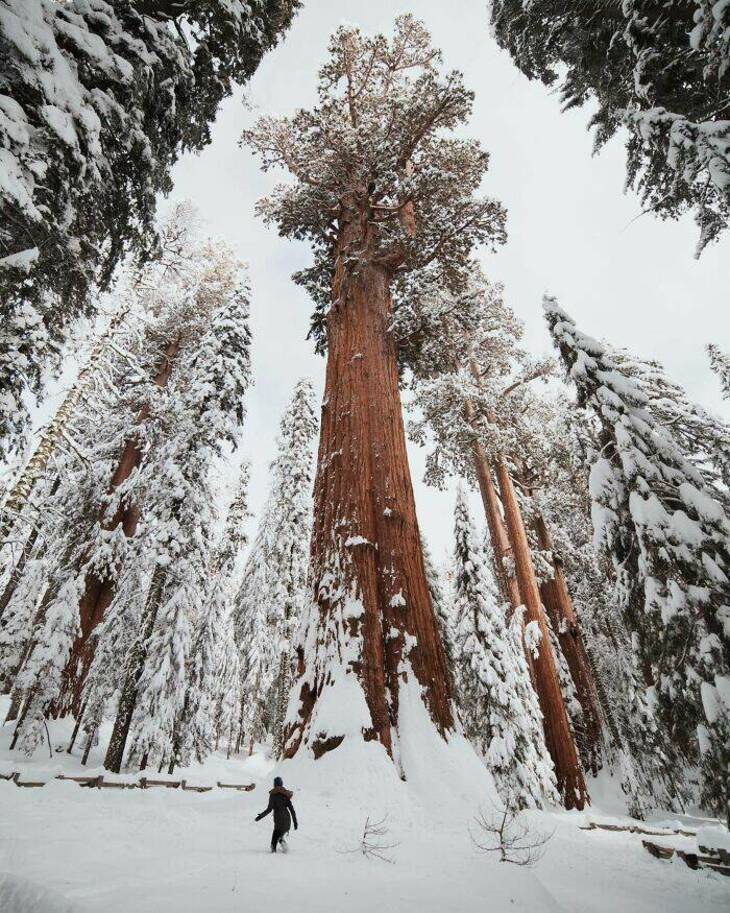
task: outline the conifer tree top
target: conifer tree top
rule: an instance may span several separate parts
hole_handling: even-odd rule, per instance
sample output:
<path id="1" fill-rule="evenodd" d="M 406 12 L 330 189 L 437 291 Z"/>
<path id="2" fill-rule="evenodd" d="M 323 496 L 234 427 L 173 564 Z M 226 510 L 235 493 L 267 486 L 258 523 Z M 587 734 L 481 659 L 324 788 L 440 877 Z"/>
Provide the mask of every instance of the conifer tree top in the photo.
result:
<path id="1" fill-rule="evenodd" d="M 330 303 L 331 281 L 337 256 L 345 269 L 365 261 L 395 274 L 434 266 L 448 286 L 459 287 L 466 281 L 468 255 L 475 244 L 503 242 L 505 213 L 499 202 L 475 196 L 488 165 L 488 156 L 476 142 L 447 135 L 469 118 L 474 95 L 464 87 L 460 72 L 442 72 L 440 52 L 432 47 L 429 33 L 412 15 L 397 17 L 393 37 L 365 37 L 358 28 L 341 26 L 330 39 L 328 61 L 319 72 L 318 103 L 310 110 L 300 110 L 290 117 L 263 117 L 242 138 L 261 158 L 264 170 L 284 166 L 296 180 L 279 186 L 259 204 L 258 211 L 269 222 L 275 223 L 283 236 L 310 240 L 314 250 L 315 264 L 294 277 L 309 290 L 318 306 L 312 330 L 319 347 L 323 347 L 322 318 Z"/>

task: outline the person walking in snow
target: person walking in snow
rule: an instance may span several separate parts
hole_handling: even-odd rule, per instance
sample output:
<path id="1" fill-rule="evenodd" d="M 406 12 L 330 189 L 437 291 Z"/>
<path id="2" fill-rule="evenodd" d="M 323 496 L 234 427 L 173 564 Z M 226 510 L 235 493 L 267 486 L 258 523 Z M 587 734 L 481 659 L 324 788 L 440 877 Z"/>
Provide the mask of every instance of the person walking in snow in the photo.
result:
<path id="1" fill-rule="evenodd" d="M 274 816 L 274 828 L 271 840 L 271 852 L 275 853 L 279 844 L 285 853 L 287 846 L 285 838 L 290 829 L 292 820 L 296 831 L 298 827 L 297 817 L 291 799 L 293 793 L 285 788 L 281 777 L 275 777 L 274 782 L 274 787 L 270 790 L 268 807 L 255 818 L 256 822 L 273 812 Z"/>

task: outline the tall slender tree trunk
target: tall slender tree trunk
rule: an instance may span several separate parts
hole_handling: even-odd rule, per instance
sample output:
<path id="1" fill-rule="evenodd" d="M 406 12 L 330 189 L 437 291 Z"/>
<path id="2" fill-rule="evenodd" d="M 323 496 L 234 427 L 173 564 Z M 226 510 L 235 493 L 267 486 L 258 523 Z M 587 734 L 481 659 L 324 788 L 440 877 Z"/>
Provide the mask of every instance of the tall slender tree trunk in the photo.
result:
<path id="1" fill-rule="evenodd" d="M 91 635 L 113 600 L 116 589 L 116 582 L 113 578 L 101 576 L 91 569 L 86 576 L 84 593 L 79 603 L 80 634 L 74 642 L 64 674 L 64 685 L 58 704 L 63 713 L 70 709 L 76 716 L 81 705 L 83 686 L 94 656 L 95 645 Z M 125 443 L 110 484 L 110 495 L 126 480 L 140 463 L 142 453 L 140 440 L 135 433 Z M 104 508 L 100 511 L 100 523 L 105 531 L 111 531 L 121 525 L 125 536 L 130 537 L 135 533 L 139 518 L 139 509 L 134 503 L 120 506 L 111 518 L 106 518 Z M 174 361 L 180 349 L 181 339 L 179 335 L 168 342 L 163 351 L 154 382 L 157 387 L 164 388 L 167 384 L 172 372 Z M 149 416 L 150 408 L 146 403 L 141 410 L 137 419 L 137 425 L 144 423 Z"/>
<path id="2" fill-rule="evenodd" d="M 18 582 L 21 578 L 26 565 L 29 558 L 37 541 L 39 533 L 39 526 L 35 523 L 23 546 L 17 561 L 7 581 L 0 599 L 0 619 L 1 619 L 12 597 Z M 52 497 L 56 492 L 60 484 L 60 478 L 55 478 L 48 497 Z"/>
<path id="3" fill-rule="evenodd" d="M 75 383 L 69 391 L 51 421 L 42 433 L 38 447 L 20 473 L 5 497 L 0 516 L 0 543 L 4 541 L 17 516 L 21 512 L 37 482 L 44 473 L 70 418 L 86 392 L 93 377 L 98 361 L 104 350 L 116 333 L 128 312 L 128 308 L 121 308 L 112 318 L 107 328 L 93 348 L 86 363 L 79 373 Z"/>
<path id="4" fill-rule="evenodd" d="M 522 602 L 515 573 L 509 574 L 506 566 L 513 561 L 512 549 L 500 507 L 499 500 L 492 478 L 491 469 L 481 441 L 476 437 L 471 444 L 475 468 L 494 555 L 495 572 L 502 597 L 508 602 L 511 612 Z M 472 402 L 467 400 L 465 404 L 466 417 L 471 422 L 475 416 Z"/>
<path id="5" fill-rule="evenodd" d="M 105 758 L 104 767 L 113 772 L 120 773 L 138 694 L 138 685 L 148 653 L 148 644 L 155 622 L 160 604 L 165 578 L 165 571 L 158 565 L 154 570 L 146 602 L 143 620 L 139 636 L 132 649 L 127 665 L 127 669 L 122 686 L 116 717 Z"/>
<path id="6" fill-rule="evenodd" d="M 536 622 L 540 636 L 537 657 L 533 657 L 535 685 L 543 717 L 546 743 L 555 766 L 558 788 L 566 808 L 582 809 L 589 798 L 579 761 L 564 702 L 532 560 L 526 531 L 513 483 L 503 458 L 494 463 L 505 515 L 505 521 L 513 549 L 516 573 L 528 623 Z"/>
<path id="7" fill-rule="evenodd" d="M 409 663 L 437 729 L 444 734 L 453 724 L 451 696 L 446 661 L 428 591 L 408 461 L 399 390 L 395 340 L 389 330 L 391 315 L 390 272 L 370 260 L 374 247 L 366 213 L 361 213 L 341 231 L 332 292 L 333 304 L 327 319 L 328 356 L 314 503 L 314 525 L 311 550 L 314 599 L 318 607 L 317 638 L 319 663 L 314 670 L 307 670 L 301 687 L 299 717 L 287 733 L 287 757 L 293 756 L 305 738 L 316 757 L 338 746 L 345 736 L 332 732 L 323 737 L 307 728 L 329 671 L 324 665 L 329 651 L 339 656 L 350 654 L 346 670 L 359 677 L 372 724 L 363 731 L 364 740 L 377 739 L 393 754 L 392 728 L 398 724 L 399 688 Z M 358 268 L 346 272 L 345 263 L 356 255 Z"/>
<path id="8" fill-rule="evenodd" d="M 569 669 L 576 692 L 576 696 L 582 708 L 587 742 L 585 754 L 594 776 L 600 768 L 601 744 L 602 733 L 600 703 L 592 669 L 561 566 L 553 554 L 553 578 L 544 582 L 540 588 L 542 599 Z M 553 552 L 553 544 L 545 519 L 538 513 L 534 523 L 540 549 Z"/>

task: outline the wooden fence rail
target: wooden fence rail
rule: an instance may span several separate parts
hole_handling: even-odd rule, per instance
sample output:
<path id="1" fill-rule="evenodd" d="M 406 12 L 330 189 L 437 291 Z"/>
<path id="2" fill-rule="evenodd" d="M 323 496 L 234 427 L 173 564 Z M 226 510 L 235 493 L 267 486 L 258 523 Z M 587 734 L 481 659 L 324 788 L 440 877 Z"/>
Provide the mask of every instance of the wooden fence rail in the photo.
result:
<path id="1" fill-rule="evenodd" d="M 71 776 L 60 774 L 53 779 L 75 782 L 80 786 L 88 788 L 145 789 L 157 787 L 202 793 L 218 788 L 249 792 L 255 788 L 255 784 L 242 784 L 224 783 L 217 781 L 215 786 L 201 785 L 188 785 L 187 780 L 159 780 L 142 777 L 135 783 L 106 780 L 103 775 L 93 776 Z M 21 780 L 19 771 L 8 774 L 0 774 L 0 780 L 13 781 L 17 787 L 32 788 L 45 786 L 47 781 L 39 781 Z"/>

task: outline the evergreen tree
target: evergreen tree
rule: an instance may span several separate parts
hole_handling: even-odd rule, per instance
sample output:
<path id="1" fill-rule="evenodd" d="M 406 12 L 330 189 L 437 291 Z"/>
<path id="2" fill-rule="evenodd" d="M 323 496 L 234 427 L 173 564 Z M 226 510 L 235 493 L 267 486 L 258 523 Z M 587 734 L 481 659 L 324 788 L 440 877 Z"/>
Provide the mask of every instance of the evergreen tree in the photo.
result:
<path id="1" fill-rule="evenodd" d="M 494 777 L 499 792 L 505 802 L 513 802 L 521 808 L 542 807 L 543 802 L 558 802 L 553 765 L 545 744 L 538 701 L 533 689 L 523 647 L 520 611 L 516 612 L 510 626 L 505 619 L 505 606 L 499 602 L 495 585 L 484 562 L 469 512 L 463 489 L 459 486 L 455 514 L 454 606 L 460 706 L 467 736 L 477 745 Z"/>
<path id="2" fill-rule="evenodd" d="M 230 504 L 223 534 L 215 549 L 208 571 L 209 579 L 202 610 L 198 616 L 193 635 L 191 653 L 186 674 L 186 692 L 180 717 L 175 726 L 170 772 L 177 763 L 187 763 L 193 755 L 200 762 L 209 754 L 219 734 L 222 719 L 227 731 L 231 731 L 227 712 L 223 713 L 220 705 L 231 700 L 230 690 L 235 684 L 234 676 L 239 664 L 231 661 L 231 614 L 232 585 L 235 578 L 235 567 L 240 553 L 247 543 L 245 523 L 249 516 L 247 502 L 250 468 L 245 460 L 241 468 L 238 488 Z"/>
<path id="3" fill-rule="evenodd" d="M 283 751 L 282 730 L 292 677 L 293 643 L 310 596 L 308 584 L 309 539 L 311 526 L 311 493 L 313 474 L 312 443 L 318 427 L 313 404 L 314 394 L 310 380 L 304 379 L 298 382 L 280 424 L 277 455 L 272 463 L 269 495 L 262 513 L 257 533 L 245 571 L 236 611 L 240 633 L 238 639 L 244 654 L 244 719 L 249 741 L 262 739 L 268 733 L 272 734 L 276 755 Z"/>
<path id="4" fill-rule="evenodd" d="M 416 278 L 408 287 L 404 283 L 393 329 L 411 351 L 409 359 L 412 401 L 422 417 L 410 427 L 412 435 L 420 444 L 433 440 L 435 446 L 427 458 L 427 479 L 441 485 L 447 471 L 478 481 L 492 544 L 499 589 L 513 612 L 524 605 L 526 628 L 537 637 L 532 663 L 534 682 L 544 719 L 545 738 L 554 764 L 558 787 L 567 808 L 582 807 L 588 795 L 568 712 L 571 707 L 578 710 L 573 723 L 584 723 L 583 703 L 590 704 L 591 692 L 575 683 L 582 700 L 579 710 L 570 700 L 573 686 L 564 678 L 568 691 L 561 689 L 561 656 L 556 654 L 543 601 L 548 578 L 560 574 L 546 559 L 544 551 L 530 527 L 529 487 L 516 488 L 533 436 L 540 433 L 527 419 L 529 382 L 546 375 L 551 369 L 550 361 L 530 359 L 519 344 L 523 328 L 503 301 L 500 288 L 489 283 L 473 263 L 470 282 L 460 296 L 455 296 L 431 275 Z M 562 587 L 561 602 L 570 601 L 566 590 Z"/>
<path id="5" fill-rule="evenodd" d="M 730 399 L 730 357 L 715 345 L 710 344 L 707 347 L 711 367 L 720 381 L 722 394 L 725 399 Z"/>
<path id="6" fill-rule="evenodd" d="M 130 763 L 167 759 L 173 755 L 175 726 L 183 710 L 195 620 L 211 607 L 203 604 L 211 558 L 214 497 L 210 480 L 211 465 L 227 441 L 234 444 L 245 414 L 244 395 L 251 382 L 248 319 L 248 290 L 241 278 L 237 261 L 225 249 L 208 247 L 208 261 L 202 265 L 200 279 L 191 301 L 189 322 L 179 330 L 194 339 L 196 344 L 182 347 L 180 369 L 160 396 L 157 418 L 165 436 L 140 469 L 145 515 L 144 530 L 138 540 L 139 556 L 149 569 L 150 582 L 144 605 L 140 609 L 141 626 L 127 662 L 115 724 L 105 762 L 109 769 L 120 770 L 128 737 Z M 206 668 L 200 672 L 199 681 L 211 679 L 216 653 L 207 634 L 211 627 L 199 627 L 201 661 Z M 195 710 L 197 696 L 190 697 Z"/>
<path id="7" fill-rule="evenodd" d="M 571 0 L 557 4 L 532 0 L 493 0 L 491 11 L 494 33 L 499 45 L 507 49 L 523 73 L 548 85 L 559 83 L 564 110 L 590 102 L 598 105 L 591 118 L 597 147 L 601 147 L 622 128 L 627 129 L 627 178 L 638 190 L 643 203 L 662 218 L 675 218 L 692 208 L 701 231 L 698 253 L 726 227 L 730 210 L 730 123 L 726 111 L 730 77 L 730 44 L 726 39 L 730 24 L 730 5 L 706 0 L 624 0 L 620 3 Z"/>
<path id="8" fill-rule="evenodd" d="M 699 757 L 703 778 L 703 801 L 707 808 L 728 815 L 730 759 L 730 638 L 728 634 L 730 520 L 700 471 L 687 457 L 672 435 L 671 428 L 659 422 L 640 380 L 625 370 L 607 347 L 580 332 L 553 298 L 544 299 L 548 325 L 577 392 L 579 404 L 591 410 L 599 424 L 590 477 L 596 540 L 613 565 L 617 594 L 626 623 L 633 635 L 648 713 L 655 712 L 667 727 L 673 744 L 690 760 Z"/>
<path id="9" fill-rule="evenodd" d="M 298 0 L 226 0 L 68 0 L 1 0 L 0 5 L 0 48 L 2 52 L 0 142 L 3 153 L 0 187 L 0 374 L 4 395 L 0 401 L 0 456 L 8 444 L 8 434 L 17 433 L 26 424 L 24 390 L 39 391 L 43 369 L 59 352 L 70 320 L 93 307 L 89 295 L 94 282 L 105 287 L 122 255 L 129 249 L 146 256 L 155 246 L 154 218 L 157 195 L 171 190 L 170 171 L 183 150 L 201 150 L 210 140 L 210 125 L 223 98 L 252 75 L 262 57 L 289 25 Z"/>
<path id="10" fill-rule="evenodd" d="M 313 603 L 308 627 L 303 631 L 299 702 L 293 703 L 286 752 L 291 757 L 303 744 L 318 756 L 339 746 L 346 736 L 378 740 L 392 755 L 397 727 L 399 694 L 408 681 L 417 682 L 437 731 L 444 735 L 454 722 L 445 659 L 428 594 L 407 457 L 400 400 L 396 343 L 391 333 L 392 293 L 397 277 L 432 265 L 450 288 L 463 285 L 469 252 L 475 244 L 499 244 L 504 238 L 504 211 L 497 202 L 476 197 L 488 160 L 477 143 L 450 136 L 470 115 L 472 98 L 458 73 L 444 74 L 428 33 L 411 15 L 397 18 L 393 36 L 364 37 L 357 28 L 341 27 L 332 38 L 320 75 L 317 105 L 287 118 L 263 118 L 243 139 L 262 159 L 264 170 L 284 166 L 295 178 L 259 204 L 259 212 L 285 235 L 311 241 L 315 263 L 294 278 L 312 293 L 316 307 L 311 331 L 319 351 L 327 350 L 327 370 L 315 498 L 312 567 Z M 325 681 L 358 696 L 358 718 L 319 717 L 319 696 L 330 706 L 332 688 L 323 689 Z"/>
<path id="11" fill-rule="evenodd" d="M 421 539 L 426 577 L 432 606 L 438 622 L 441 637 L 453 686 L 456 655 L 453 606 L 444 589 L 439 570 L 435 564 L 426 541 L 422 535 Z"/>
<path id="12" fill-rule="evenodd" d="M 540 434 L 531 434 L 529 451 L 525 447 L 533 486 L 532 502 L 551 530 L 551 560 L 564 576 L 575 607 L 574 617 L 553 616 L 548 598 L 544 600 L 565 656 L 589 665 L 590 687 L 595 688 L 599 713 L 601 758 L 618 772 L 631 814 L 641 818 L 650 807 L 673 807 L 685 800 L 683 769 L 672 770 L 678 763 L 667 733 L 643 703 L 643 690 L 637 687 L 638 677 L 630 636 L 623 621 L 604 557 L 594 549 L 588 462 L 594 420 L 585 413 L 578 412 L 563 394 L 533 398 L 530 410 L 533 423 L 539 426 Z M 587 767 L 592 767 L 595 747 L 590 744 L 580 752 Z"/>

